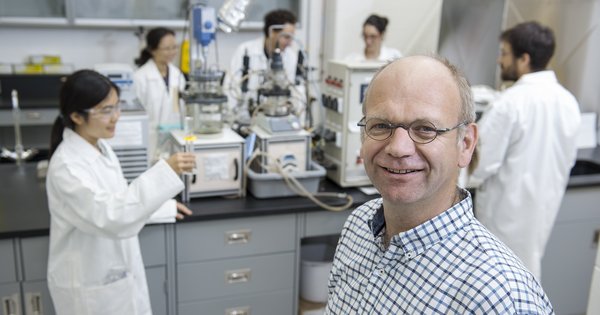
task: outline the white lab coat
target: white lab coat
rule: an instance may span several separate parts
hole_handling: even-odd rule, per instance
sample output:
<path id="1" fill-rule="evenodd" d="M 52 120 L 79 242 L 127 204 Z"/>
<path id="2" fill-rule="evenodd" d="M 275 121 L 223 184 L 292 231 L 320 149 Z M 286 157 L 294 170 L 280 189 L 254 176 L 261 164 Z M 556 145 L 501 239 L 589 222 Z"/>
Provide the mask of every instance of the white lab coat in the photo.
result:
<path id="1" fill-rule="evenodd" d="M 184 91 L 186 82 L 184 76 L 178 68 L 171 64 L 168 65 L 169 73 L 169 85 L 168 89 L 154 61 L 150 59 L 134 73 L 134 86 L 136 95 L 147 112 L 149 119 L 149 154 L 151 162 L 154 162 L 161 158 L 165 158 L 168 154 L 170 150 L 168 149 L 169 129 L 182 129 L 181 122 L 180 109 L 183 104 L 179 98 L 179 92 Z"/>
<path id="2" fill-rule="evenodd" d="M 400 51 L 394 48 L 382 46 L 380 51 L 380 55 L 378 56 L 377 60 L 367 60 L 364 52 L 359 52 L 361 53 L 356 52 L 350 54 L 344 58 L 345 61 L 364 62 L 372 61 L 377 62 L 387 62 L 403 56 Z"/>
<path id="3" fill-rule="evenodd" d="M 63 134 L 63 140 L 52 157 L 49 165 L 46 182 L 49 207 L 51 216 L 50 229 L 50 242 L 47 279 L 50 292 L 57 314 L 64 315 L 121 314 L 125 315 L 152 314 L 143 264 L 137 235 L 154 212 L 163 210 L 170 211 L 174 218 L 176 211 L 175 201 L 170 199 L 183 189 L 183 184 L 179 177 L 164 161 L 160 161 L 137 178 L 128 186 L 116 156 L 108 144 L 100 139 L 98 143 L 101 153 L 76 133 L 67 127 Z"/>
<path id="4" fill-rule="evenodd" d="M 241 95 L 241 83 L 243 64 L 243 57 L 246 51 L 249 57 L 249 63 L 250 73 L 248 81 L 249 97 L 255 99 L 257 91 L 261 84 L 264 77 L 259 71 L 265 72 L 270 68 L 269 61 L 265 54 L 264 45 L 265 37 L 255 39 L 245 42 L 238 46 L 233 55 L 230 64 L 230 68 L 224 84 L 224 87 L 227 92 L 230 109 L 238 105 L 238 100 Z M 290 84 L 294 85 L 296 69 L 298 61 L 298 47 L 292 43 L 282 51 L 282 59 L 287 78 Z"/>
<path id="5" fill-rule="evenodd" d="M 576 138 L 581 120 L 578 104 L 574 96 L 559 84 L 553 71 L 541 71 L 524 75 L 510 88 L 503 92 L 488 111 L 484 113 L 480 122 L 480 158 L 478 166 L 471 177 L 471 184 L 481 184 L 476 192 L 475 198 L 476 204 L 475 209 L 477 217 L 488 229 L 513 250 L 531 272 L 539 279 L 541 275 L 541 260 L 564 194 L 569 177 L 570 170 L 576 159 Z"/>

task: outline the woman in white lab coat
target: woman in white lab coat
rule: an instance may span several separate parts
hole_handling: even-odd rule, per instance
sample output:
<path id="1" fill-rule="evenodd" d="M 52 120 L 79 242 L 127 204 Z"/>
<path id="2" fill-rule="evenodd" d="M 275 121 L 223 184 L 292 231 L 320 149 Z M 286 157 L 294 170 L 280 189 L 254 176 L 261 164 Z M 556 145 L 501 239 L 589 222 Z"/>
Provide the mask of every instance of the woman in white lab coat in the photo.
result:
<path id="1" fill-rule="evenodd" d="M 49 255 L 47 281 L 56 312 L 61 315 L 114 314 L 152 314 L 143 264 L 137 235 L 151 216 L 158 211 L 170 212 L 172 217 L 192 213 L 188 208 L 170 199 L 183 189 L 183 184 L 177 173 L 191 169 L 195 162 L 192 154 L 178 153 L 165 161 L 161 160 L 128 185 L 124 177 L 116 155 L 105 140 L 114 136 L 116 122 L 120 115 L 118 87 L 105 77 L 92 70 L 80 70 L 68 77 L 60 91 L 60 115 L 55 122 L 52 130 L 51 155 L 46 181 L 49 209 L 51 214 Z"/>
<path id="2" fill-rule="evenodd" d="M 369 61 L 381 62 L 388 61 L 402 57 L 402 55 L 400 51 L 394 48 L 387 47 L 383 45 L 383 40 L 389 20 L 385 17 L 371 14 L 363 24 L 362 36 L 365 43 L 365 47 L 363 52 L 350 54 L 344 60 L 349 61 L 364 62 Z"/>
<path id="3" fill-rule="evenodd" d="M 168 153 L 168 139 L 170 129 L 182 129 L 181 120 L 179 95 L 185 88 L 186 81 L 182 73 L 172 62 L 177 55 L 179 47 L 177 44 L 174 31 L 163 27 L 158 27 L 149 31 L 146 37 L 146 46 L 141 52 L 140 56 L 134 61 L 140 68 L 134 73 L 134 86 L 137 96 L 149 117 L 149 155 L 152 163 L 161 158 L 166 158 Z"/>

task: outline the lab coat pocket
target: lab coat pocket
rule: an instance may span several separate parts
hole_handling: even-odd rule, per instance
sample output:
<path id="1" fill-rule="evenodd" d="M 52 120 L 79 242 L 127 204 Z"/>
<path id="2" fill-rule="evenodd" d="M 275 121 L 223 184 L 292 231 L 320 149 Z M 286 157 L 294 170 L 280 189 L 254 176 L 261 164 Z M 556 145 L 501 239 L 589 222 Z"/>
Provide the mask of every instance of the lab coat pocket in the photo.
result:
<path id="1" fill-rule="evenodd" d="M 119 314 L 126 315 L 136 314 L 135 305 L 136 300 L 135 291 L 135 286 L 132 274 L 131 273 L 126 273 L 124 277 L 105 285 L 92 287 L 86 289 L 85 296 L 87 307 L 90 314 L 104 315 L 108 314 L 119 315 Z"/>

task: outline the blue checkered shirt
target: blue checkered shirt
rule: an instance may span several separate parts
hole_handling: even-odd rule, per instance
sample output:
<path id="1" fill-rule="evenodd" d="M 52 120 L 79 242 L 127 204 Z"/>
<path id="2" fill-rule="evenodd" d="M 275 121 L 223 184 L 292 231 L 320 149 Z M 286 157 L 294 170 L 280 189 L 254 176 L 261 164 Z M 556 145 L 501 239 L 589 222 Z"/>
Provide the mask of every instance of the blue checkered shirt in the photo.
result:
<path id="1" fill-rule="evenodd" d="M 553 314 L 553 308 L 541 286 L 510 250 L 473 217 L 472 201 L 468 192 L 462 191 L 463 197 L 462 201 L 430 220 L 410 230 L 393 236 L 387 251 L 383 246 L 385 223 L 381 198 L 372 200 L 356 208 L 346 221 L 339 241 L 329 279 L 329 297 L 325 314 L 528 314 Z"/>

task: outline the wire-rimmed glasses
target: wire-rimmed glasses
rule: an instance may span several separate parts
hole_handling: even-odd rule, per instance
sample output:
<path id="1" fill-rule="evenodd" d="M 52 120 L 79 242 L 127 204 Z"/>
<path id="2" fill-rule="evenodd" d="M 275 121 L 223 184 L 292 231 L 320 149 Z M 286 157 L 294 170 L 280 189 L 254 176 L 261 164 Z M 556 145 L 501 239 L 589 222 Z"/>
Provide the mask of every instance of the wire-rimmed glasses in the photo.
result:
<path id="1" fill-rule="evenodd" d="M 403 124 L 395 124 L 380 118 L 369 118 L 363 117 L 356 125 L 363 128 L 367 136 L 374 140 L 381 141 L 389 139 L 397 128 L 402 128 L 407 130 L 409 136 L 415 143 L 424 144 L 432 142 L 439 135 L 443 134 L 460 127 L 469 124 L 465 121 L 451 128 L 446 128 L 438 129 L 432 122 L 424 120 L 416 120 L 407 125 Z"/>

